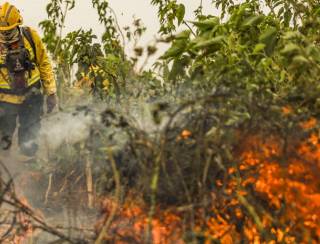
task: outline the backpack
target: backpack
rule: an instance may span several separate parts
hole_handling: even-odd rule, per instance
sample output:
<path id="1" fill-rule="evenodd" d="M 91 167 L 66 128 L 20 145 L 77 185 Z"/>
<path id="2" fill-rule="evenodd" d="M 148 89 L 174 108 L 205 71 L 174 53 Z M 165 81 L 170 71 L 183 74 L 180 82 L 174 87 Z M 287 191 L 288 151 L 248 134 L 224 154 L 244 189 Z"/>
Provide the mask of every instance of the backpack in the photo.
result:
<path id="1" fill-rule="evenodd" d="M 31 70 L 33 70 L 37 62 L 36 59 L 36 48 L 35 43 L 32 37 L 30 28 L 26 27 L 21 27 L 21 36 L 25 37 L 29 43 L 33 51 L 34 56 L 33 60 L 30 59 L 30 54 L 27 50 L 23 41 L 23 38 L 20 38 L 18 46 L 13 48 L 9 48 L 5 58 L 5 64 L 0 64 L 0 68 L 4 67 L 8 70 L 10 82 L 9 82 L 12 89 L 18 92 L 23 91 L 27 88 L 27 80 L 25 75 L 25 71 L 29 73 L 29 79 L 31 76 Z M 1 75 L 4 76 L 1 71 Z"/>
<path id="2" fill-rule="evenodd" d="M 35 60 L 33 60 L 36 64 L 36 54 L 37 55 L 36 51 L 36 47 L 34 41 L 32 37 L 31 31 L 29 27 L 23 27 L 21 28 L 22 34 L 27 40 L 31 46 L 32 49 L 34 54 L 34 58 Z"/>

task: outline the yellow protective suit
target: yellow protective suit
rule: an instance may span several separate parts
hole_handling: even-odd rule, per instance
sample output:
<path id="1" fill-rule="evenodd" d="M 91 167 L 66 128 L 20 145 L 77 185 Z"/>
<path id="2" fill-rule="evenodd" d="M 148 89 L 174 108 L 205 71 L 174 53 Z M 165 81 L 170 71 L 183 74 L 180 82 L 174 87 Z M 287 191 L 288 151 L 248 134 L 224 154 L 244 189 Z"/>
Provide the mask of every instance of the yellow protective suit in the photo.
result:
<path id="1" fill-rule="evenodd" d="M 90 90 L 93 89 L 94 84 L 94 80 L 95 78 L 99 78 L 102 79 L 101 87 L 104 91 L 108 91 L 110 87 L 110 83 L 108 79 L 105 78 L 105 72 L 98 67 L 93 65 L 91 66 L 90 67 L 88 73 L 81 72 L 81 78 L 74 83 L 74 87 L 77 88 L 89 88 Z"/>
<path id="2" fill-rule="evenodd" d="M 36 51 L 36 58 L 34 58 L 34 53 L 31 45 L 23 35 L 25 47 L 29 50 L 30 55 L 30 59 L 36 61 L 35 68 L 31 72 L 31 76 L 28 80 L 28 87 L 38 86 L 41 81 L 41 86 L 45 95 L 50 95 L 56 93 L 56 83 L 52 67 L 50 61 L 43 43 L 40 37 L 37 32 L 33 29 L 29 28 L 33 40 L 35 45 Z M 15 104 L 22 104 L 26 98 L 26 94 L 14 94 L 14 91 L 11 90 L 8 72 L 6 67 L 2 67 L 0 70 L 0 102 L 5 102 Z M 0 63 L 4 64 L 5 59 L 6 55 L 6 50 L 0 43 Z"/>

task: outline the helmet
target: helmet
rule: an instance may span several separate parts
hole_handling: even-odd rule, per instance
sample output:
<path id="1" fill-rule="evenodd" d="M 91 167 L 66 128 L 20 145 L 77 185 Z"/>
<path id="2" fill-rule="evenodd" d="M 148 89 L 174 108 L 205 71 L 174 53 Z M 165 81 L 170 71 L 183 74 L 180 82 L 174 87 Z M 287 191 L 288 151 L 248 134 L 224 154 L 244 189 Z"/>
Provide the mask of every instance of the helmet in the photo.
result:
<path id="1" fill-rule="evenodd" d="M 0 6 L 0 31 L 7 31 L 12 29 L 18 26 L 19 25 L 23 24 L 23 20 L 18 9 L 13 5 L 12 5 L 7 2 Z"/>

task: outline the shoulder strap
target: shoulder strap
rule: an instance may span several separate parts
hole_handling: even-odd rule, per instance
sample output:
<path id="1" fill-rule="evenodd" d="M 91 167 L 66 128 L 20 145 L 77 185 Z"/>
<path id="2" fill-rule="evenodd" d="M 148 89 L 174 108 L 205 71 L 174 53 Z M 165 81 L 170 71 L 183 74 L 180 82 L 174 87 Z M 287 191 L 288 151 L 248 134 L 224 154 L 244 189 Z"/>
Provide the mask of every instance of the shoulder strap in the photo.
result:
<path id="1" fill-rule="evenodd" d="M 36 47 L 34 41 L 32 37 L 30 28 L 26 27 L 23 27 L 21 28 L 23 36 L 27 39 L 31 46 L 33 50 L 34 56 L 36 58 L 34 58 L 36 62 L 37 53 L 36 52 Z"/>

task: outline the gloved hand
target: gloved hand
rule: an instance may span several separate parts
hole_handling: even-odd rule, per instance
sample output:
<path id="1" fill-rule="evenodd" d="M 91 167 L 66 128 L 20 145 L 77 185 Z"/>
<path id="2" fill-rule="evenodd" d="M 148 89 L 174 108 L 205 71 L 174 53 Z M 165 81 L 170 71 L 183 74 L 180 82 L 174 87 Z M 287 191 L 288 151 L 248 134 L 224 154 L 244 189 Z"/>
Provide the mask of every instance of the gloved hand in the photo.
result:
<path id="1" fill-rule="evenodd" d="M 58 100 L 56 94 L 50 94 L 52 95 L 48 95 L 47 98 L 47 113 L 51 113 L 56 106 L 58 102 Z"/>

